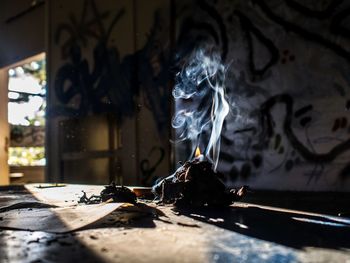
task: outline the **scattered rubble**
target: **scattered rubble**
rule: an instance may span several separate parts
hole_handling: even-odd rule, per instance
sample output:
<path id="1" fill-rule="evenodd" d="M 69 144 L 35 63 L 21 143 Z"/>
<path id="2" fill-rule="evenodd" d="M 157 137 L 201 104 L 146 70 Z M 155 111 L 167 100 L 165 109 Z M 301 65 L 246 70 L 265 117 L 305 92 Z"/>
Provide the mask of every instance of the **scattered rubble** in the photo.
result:
<path id="1" fill-rule="evenodd" d="M 103 202 L 109 201 L 110 200 L 114 202 L 125 202 L 133 204 L 136 204 L 137 201 L 136 194 L 129 189 L 129 188 L 122 186 L 117 186 L 113 181 L 111 184 L 107 186 L 101 191 L 100 195 L 93 195 L 89 197 L 88 198 L 86 194 L 83 190 L 83 194 L 78 202 L 78 203 L 91 204 L 97 204 Z"/>

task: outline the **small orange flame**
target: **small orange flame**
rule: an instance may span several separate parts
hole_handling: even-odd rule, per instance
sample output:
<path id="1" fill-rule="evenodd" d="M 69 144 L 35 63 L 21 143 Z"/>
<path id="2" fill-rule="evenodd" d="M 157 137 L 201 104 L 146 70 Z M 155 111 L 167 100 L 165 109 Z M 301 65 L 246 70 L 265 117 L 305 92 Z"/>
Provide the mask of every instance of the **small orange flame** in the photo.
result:
<path id="1" fill-rule="evenodd" d="M 199 147 L 197 147 L 195 151 L 195 157 L 199 157 L 201 154 Z"/>

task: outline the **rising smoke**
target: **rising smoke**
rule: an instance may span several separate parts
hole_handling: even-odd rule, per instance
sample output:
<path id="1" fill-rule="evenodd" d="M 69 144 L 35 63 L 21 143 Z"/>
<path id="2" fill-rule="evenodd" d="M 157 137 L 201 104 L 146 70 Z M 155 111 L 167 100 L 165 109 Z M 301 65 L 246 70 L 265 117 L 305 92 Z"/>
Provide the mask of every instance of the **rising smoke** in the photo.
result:
<path id="1" fill-rule="evenodd" d="M 226 69 L 222 62 L 220 53 L 209 48 L 199 48 L 190 55 L 186 59 L 182 66 L 182 70 L 176 74 L 176 84 L 173 93 L 175 100 L 181 104 L 181 108 L 175 114 L 172 124 L 174 128 L 178 130 L 178 141 L 183 141 L 187 140 L 190 142 L 192 151 L 191 156 L 193 157 L 196 148 L 201 145 L 205 145 L 204 154 L 205 158 L 213 163 L 214 170 L 216 170 L 218 164 L 220 151 L 220 136 L 224 120 L 229 111 L 229 105 L 225 98 L 225 77 Z M 209 138 L 203 134 L 210 134 Z"/>

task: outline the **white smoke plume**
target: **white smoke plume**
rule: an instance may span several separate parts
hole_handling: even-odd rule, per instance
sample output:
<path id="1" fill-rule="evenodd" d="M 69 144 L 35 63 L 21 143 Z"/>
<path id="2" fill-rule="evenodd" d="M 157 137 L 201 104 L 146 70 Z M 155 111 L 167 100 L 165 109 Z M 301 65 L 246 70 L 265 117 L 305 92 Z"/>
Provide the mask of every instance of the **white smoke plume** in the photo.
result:
<path id="1" fill-rule="evenodd" d="M 225 77 L 226 69 L 222 62 L 219 52 L 207 48 L 203 48 L 197 50 L 187 57 L 181 71 L 176 74 L 176 84 L 173 93 L 174 98 L 181 104 L 181 108 L 175 114 L 172 124 L 174 128 L 178 129 L 179 133 L 178 141 L 190 140 L 192 152 L 191 156 L 193 156 L 196 148 L 200 145 L 205 145 L 204 154 L 205 158 L 213 163 L 214 170 L 216 170 L 218 164 L 220 151 L 220 136 L 224 120 L 229 111 L 229 105 L 225 98 Z M 204 133 L 210 134 L 210 138 L 205 138 Z"/>

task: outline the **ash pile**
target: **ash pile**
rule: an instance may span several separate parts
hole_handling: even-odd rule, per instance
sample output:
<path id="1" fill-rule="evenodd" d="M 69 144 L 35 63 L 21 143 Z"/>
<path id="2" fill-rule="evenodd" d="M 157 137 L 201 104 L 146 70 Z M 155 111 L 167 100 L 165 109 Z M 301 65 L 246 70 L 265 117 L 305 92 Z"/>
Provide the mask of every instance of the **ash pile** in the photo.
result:
<path id="1" fill-rule="evenodd" d="M 223 177 L 221 173 L 213 171 L 211 162 L 206 161 L 202 161 L 196 158 L 192 161 L 185 162 L 175 173 L 155 184 L 152 190 L 156 197 L 164 204 L 173 204 L 176 206 L 192 206 L 196 207 L 209 206 L 227 206 L 241 199 L 247 192 L 249 188 L 248 186 L 243 186 L 238 189 L 227 189 L 222 181 Z"/>

